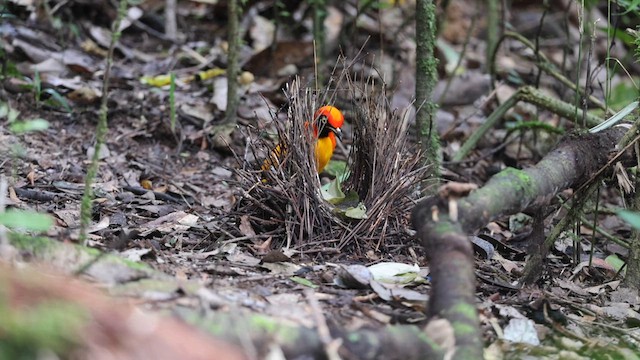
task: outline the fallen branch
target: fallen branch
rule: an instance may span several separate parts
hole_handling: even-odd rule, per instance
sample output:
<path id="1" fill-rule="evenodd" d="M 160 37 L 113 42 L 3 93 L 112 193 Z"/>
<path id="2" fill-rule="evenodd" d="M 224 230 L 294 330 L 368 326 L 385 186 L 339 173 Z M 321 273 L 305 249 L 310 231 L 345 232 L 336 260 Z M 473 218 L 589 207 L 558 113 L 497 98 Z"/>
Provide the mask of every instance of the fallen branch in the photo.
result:
<path id="1" fill-rule="evenodd" d="M 506 169 L 490 179 L 485 186 L 473 192 L 468 196 L 455 201 L 439 196 L 429 198 L 416 205 L 412 215 L 413 225 L 430 259 L 430 265 L 433 282 L 428 314 L 433 317 L 441 317 L 450 321 L 455 329 L 456 347 L 456 358 L 482 358 L 482 345 L 475 305 L 475 288 L 474 261 L 471 243 L 466 236 L 494 219 L 522 211 L 531 206 L 544 204 L 560 191 L 567 188 L 581 186 L 607 164 L 626 130 L 616 127 L 596 134 L 569 135 L 550 153 L 535 166 L 524 170 Z"/>
<path id="2" fill-rule="evenodd" d="M 210 312 L 204 316 L 199 312 L 183 309 L 179 316 L 189 323 L 197 326 L 224 341 L 228 341 L 246 347 L 250 344 L 262 359 L 276 343 L 287 359 L 299 358 L 326 359 L 326 348 L 317 329 L 287 324 L 274 318 L 259 314 L 232 312 Z M 367 360 L 368 359 L 445 359 L 445 350 L 416 325 L 392 325 L 377 329 L 362 329 L 350 331 L 334 327 L 330 329 L 332 338 L 343 340 L 338 352 L 342 358 Z"/>
<path id="3" fill-rule="evenodd" d="M 498 121 L 502 119 L 506 112 L 520 101 L 523 101 L 541 107 L 578 124 L 584 118 L 588 127 L 592 127 L 602 123 L 601 119 L 590 113 L 586 113 L 581 109 L 577 109 L 573 105 L 546 95 L 541 91 L 531 86 L 524 86 L 516 91 L 513 95 L 497 108 L 494 111 L 485 121 L 467 140 L 453 157 L 452 161 L 457 162 L 462 161 L 478 142 L 490 129 L 494 128 Z"/>

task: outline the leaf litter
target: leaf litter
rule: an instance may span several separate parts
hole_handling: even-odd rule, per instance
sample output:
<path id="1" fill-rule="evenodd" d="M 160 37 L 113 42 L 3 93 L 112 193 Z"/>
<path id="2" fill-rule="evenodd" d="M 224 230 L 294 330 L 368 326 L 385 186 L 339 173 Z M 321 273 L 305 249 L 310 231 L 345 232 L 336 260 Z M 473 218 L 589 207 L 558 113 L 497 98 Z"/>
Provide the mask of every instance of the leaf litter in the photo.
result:
<path id="1" fill-rule="evenodd" d="M 410 128 L 411 114 L 397 113 L 411 102 L 403 93 L 413 93 L 410 82 L 394 83 L 393 106 L 385 101 L 390 84 L 365 71 L 393 67 L 398 58 L 407 69 L 412 50 L 405 22 L 399 20 L 408 9 L 396 6 L 381 17 L 362 15 L 361 29 L 398 43 L 396 54 L 350 63 L 345 59 L 338 61 L 335 86 L 308 95 L 304 90 L 313 87 L 299 79 L 295 90 L 283 95 L 281 84 L 293 83 L 288 75 L 312 69 L 313 43 L 299 40 L 270 40 L 270 23 L 257 16 L 250 33 L 251 47 L 245 57 L 246 82 L 241 91 L 246 105 L 240 111 L 240 127 L 227 133 L 226 142 L 218 143 L 209 129 L 223 118 L 226 105 L 226 77 L 220 76 L 180 82 L 176 91 L 181 123 L 173 133 L 168 122 L 168 93 L 161 83 L 150 86 L 140 83 L 144 75 L 156 80 L 174 70 L 193 77 L 207 65 L 224 63 L 223 44 L 215 40 L 208 53 L 200 54 L 194 41 L 183 53 L 173 47 L 168 56 L 155 52 L 158 40 L 138 40 L 131 24 L 118 48 L 113 93 L 110 98 L 110 134 L 97 183 L 90 245 L 106 252 L 145 263 L 156 269 L 131 269 L 109 256 L 93 261 L 97 256 L 69 244 L 76 241 L 78 200 L 83 188 L 84 164 L 91 150 L 104 53 L 100 52 L 109 41 L 108 29 L 97 22 L 87 29 L 95 45 L 60 45 L 52 34 L 14 22 L 3 24 L 3 36 L 11 29 L 10 45 L 25 56 L 16 67 L 25 76 L 41 75 L 44 85 L 70 102 L 71 112 L 56 101 L 34 107 L 31 95 L 33 84 L 5 85 L 12 103 L 25 118 L 45 118 L 50 127 L 21 137 L 1 127 L 3 174 L 16 173 L 12 207 L 52 213 L 57 221 L 49 235 L 61 241 L 59 250 L 31 254 L 71 275 L 89 264 L 81 273 L 99 283 L 111 284 L 114 294 L 120 286 L 141 285 L 126 295 L 143 299 L 149 308 L 167 308 L 186 304 L 194 309 L 239 307 L 284 318 L 300 325 L 313 325 L 303 289 L 315 288 L 320 305 L 341 325 L 375 326 L 396 319 L 421 319 L 429 285 L 422 282 L 392 289 L 374 280 L 341 289 L 332 284 L 349 262 L 386 265 L 394 261 L 426 268 L 419 244 L 415 244 L 405 219 L 414 199 L 406 190 L 425 176 L 415 159 L 395 151 L 379 153 L 377 149 L 387 150 L 395 139 L 412 144 L 411 136 L 388 136 L 391 120 L 400 133 Z M 548 264 L 554 279 L 547 279 L 536 289 L 519 289 L 518 275 L 525 263 L 519 255 L 526 252 L 526 226 L 515 228 L 508 220 L 487 225 L 482 238 L 493 246 L 493 257 L 478 251 L 479 293 L 487 341 L 499 343 L 499 338 L 532 343 L 556 324 L 547 314 L 557 311 L 570 321 L 568 332 L 586 338 L 603 335 L 618 344 L 638 343 L 638 295 L 618 283 L 620 266 L 604 251 L 590 261 L 584 258 L 570 266 L 571 255 L 587 256 L 586 246 L 556 248 Z M 344 185 L 358 193 L 362 206 L 357 204 L 359 223 L 336 215 L 322 200 L 314 203 L 321 213 L 293 216 L 296 207 L 271 205 L 315 201 L 319 179 L 305 167 L 301 193 L 287 193 L 288 181 L 270 188 L 257 184 L 264 193 L 259 196 L 249 190 L 260 176 L 248 164 L 255 164 L 274 143 L 267 138 L 275 133 L 290 140 L 286 120 L 308 118 L 315 105 L 345 99 L 351 135 L 336 155 L 357 170 Z M 445 138 L 445 156 L 450 156 L 485 117 L 473 103 L 490 92 L 487 76 L 470 70 L 451 84 L 437 117 L 449 126 L 438 129 Z M 482 183 L 495 167 L 514 161 L 533 162 L 541 146 L 527 133 L 501 151 L 493 152 L 510 134 L 498 128 L 481 147 L 496 154 L 462 170 L 452 165 L 449 175 L 455 181 Z M 499 54 L 499 73 L 523 76 L 531 72 L 530 63 Z M 509 114 L 507 122 L 516 122 L 537 112 L 522 106 Z M 426 330 L 430 334 L 443 333 L 439 341 L 451 348 L 446 323 Z M 330 23 L 342 24 L 347 10 L 331 7 Z M 294 153 L 289 165 L 309 163 L 308 152 Z M 611 333 L 602 323 L 626 324 L 628 329 Z M 445 32 L 445 40 L 456 46 L 462 40 L 459 34 Z M 456 1 L 460 23 L 469 28 L 468 16 Z M 8 144 L 21 144 L 24 153 L 14 158 Z M 181 70 L 173 59 L 180 54 L 190 66 Z M 370 166 L 391 177 L 372 179 Z M 531 299 L 543 299 L 552 305 L 532 306 Z M 152 192 L 142 186 L 142 179 L 152 179 Z M 479 55 L 472 50 L 467 65 L 473 65 Z M 171 286 L 159 287 L 142 279 L 156 280 Z M 611 229 L 624 233 L 628 229 L 618 223 Z M 399 78 L 411 78 L 411 71 L 399 71 Z M 580 347 L 564 337 L 565 348 Z M 295 250 L 292 254 L 277 251 L 283 246 Z M 365 124 L 372 119 L 381 120 L 374 128 Z M 248 200 L 258 208 L 241 208 Z M 380 139 L 381 144 L 366 143 L 372 137 Z M 193 3 L 184 10 L 198 13 Z M 279 110 L 287 102 L 293 110 Z M 498 97 L 513 89 L 505 86 Z M 539 142 L 554 141 L 545 135 Z M 387 182 L 402 177 L 405 182 Z"/>

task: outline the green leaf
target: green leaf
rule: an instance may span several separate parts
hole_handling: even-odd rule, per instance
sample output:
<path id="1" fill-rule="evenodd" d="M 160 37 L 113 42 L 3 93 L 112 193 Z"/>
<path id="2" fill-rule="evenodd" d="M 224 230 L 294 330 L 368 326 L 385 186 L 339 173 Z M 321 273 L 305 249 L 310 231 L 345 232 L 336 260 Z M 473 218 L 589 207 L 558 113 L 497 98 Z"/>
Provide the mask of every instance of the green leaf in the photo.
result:
<path id="1" fill-rule="evenodd" d="M 621 270 L 625 263 L 622 259 L 620 259 L 617 255 L 613 254 L 614 255 L 610 255 L 605 258 L 605 262 L 612 266 L 615 270 L 617 273 Z"/>
<path id="2" fill-rule="evenodd" d="M 7 117 L 10 109 L 7 103 L 1 102 L 0 103 L 0 119 Z"/>
<path id="3" fill-rule="evenodd" d="M 319 286 L 304 278 L 302 278 L 297 276 L 293 276 L 289 278 L 289 279 L 301 285 L 309 287 L 314 289 L 319 287 Z"/>
<path id="4" fill-rule="evenodd" d="M 20 111 L 10 107 L 8 112 L 7 117 L 8 123 L 12 123 L 16 121 L 20 113 Z"/>
<path id="5" fill-rule="evenodd" d="M 49 126 L 48 121 L 38 118 L 39 119 L 34 119 L 22 121 L 16 121 L 10 124 L 10 130 L 15 134 L 22 134 L 27 132 L 40 131 L 46 130 Z"/>
<path id="6" fill-rule="evenodd" d="M 345 197 L 345 195 L 341 188 L 339 177 L 337 177 L 329 183 L 322 186 L 321 191 L 324 200 L 332 204 L 339 204 Z"/>
<path id="7" fill-rule="evenodd" d="M 346 217 L 359 220 L 368 218 L 367 217 L 367 210 L 365 205 L 361 202 L 355 207 L 351 207 L 347 208 L 344 214 Z"/>
<path id="8" fill-rule="evenodd" d="M 621 210 L 617 212 L 618 216 L 621 218 L 630 225 L 636 229 L 640 229 L 640 213 L 626 210 Z"/>
<path id="9" fill-rule="evenodd" d="M 19 210 L 8 210 L 0 214 L 0 224 L 1 224 L 11 229 L 20 229 L 39 232 L 46 231 L 53 225 L 53 218 L 46 214 L 31 211 Z"/>
<path id="10" fill-rule="evenodd" d="M 70 113 L 72 112 L 72 108 L 70 106 L 68 102 L 59 92 L 54 89 L 49 88 L 44 90 L 44 92 L 49 94 L 54 103 L 62 107 L 66 112 Z"/>
<path id="11" fill-rule="evenodd" d="M 341 181 L 344 181 L 348 175 L 347 163 L 345 161 L 337 160 L 330 160 L 324 170 L 327 173 L 338 178 L 339 177 Z"/>

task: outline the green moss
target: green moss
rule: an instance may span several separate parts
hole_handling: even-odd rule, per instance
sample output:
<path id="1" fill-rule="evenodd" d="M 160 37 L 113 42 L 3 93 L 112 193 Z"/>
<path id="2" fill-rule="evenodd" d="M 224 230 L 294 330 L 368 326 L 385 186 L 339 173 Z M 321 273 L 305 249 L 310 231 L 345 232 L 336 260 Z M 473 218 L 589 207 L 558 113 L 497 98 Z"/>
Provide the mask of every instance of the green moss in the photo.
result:
<path id="1" fill-rule="evenodd" d="M 263 330 L 267 332 L 275 332 L 279 327 L 277 323 L 271 318 L 265 316 L 259 315 L 254 315 L 250 317 L 251 322 L 250 323 L 252 327 Z"/>
<path id="2" fill-rule="evenodd" d="M 116 261 L 125 265 L 130 268 L 137 270 L 146 271 L 144 272 L 154 271 L 149 265 L 143 262 L 138 262 L 116 256 L 109 256 L 107 257 L 113 259 Z"/>
<path id="3" fill-rule="evenodd" d="M 203 317 L 201 313 L 193 310 L 189 308 L 178 308 L 174 310 L 176 310 L 180 318 L 189 324 L 193 325 L 215 336 L 220 337 L 228 336 L 227 332 L 228 330 L 228 324 L 224 321 L 212 321 L 210 317 Z"/>
<path id="4" fill-rule="evenodd" d="M 435 225 L 434 230 L 437 235 L 440 236 L 447 234 L 447 233 L 458 232 L 461 230 L 457 229 L 455 224 L 449 221 L 439 221 L 434 224 Z"/>
<path id="5" fill-rule="evenodd" d="M 456 336 L 465 336 L 471 334 L 471 335 L 476 334 L 477 330 L 476 327 L 473 326 L 466 323 L 458 322 L 453 322 L 452 325 Z"/>
<path id="6" fill-rule="evenodd" d="M 356 333 L 351 333 L 347 334 L 347 341 L 351 343 L 356 343 L 360 341 L 361 341 L 362 337 L 360 334 Z"/>
<path id="7" fill-rule="evenodd" d="M 11 244 L 17 248 L 28 252 L 39 258 L 49 259 L 49 257 L 53 257 L 61 251 L 66 254 L 73 249 L 84 255 L 92 257 L 104 256 L 100 261 L 105 261 L 124 265 L 132 269 L 147 272 L 155 271 L 146 263 L 133 261 L 109 254 L 104 254 L 99 249 L 91 248 L 80 245 L 75 245 L 72 247 L 49 238 L 31 236 L 14 232 L 10 234 L 10 238 Z M 93 260 L 84 257 L 79 257 L 77 266 L 82 266 L 82 262 L 89 261 Z"/>
<path id="8" fill-rule="evenodd" d="M 133 296 L 141 294 L 145 292 L 153 291 L 154 292 L 173 293 L 180 289 L 184 290 L 186 293 L 191 294 L 195 293 L 200 287 L 200 285 L 193 283 L 186 283 L 178 285 L 174 279 L 158 279 L 151 278 L 147 279 L 141 279 L 137 281 L 128 282 L 115 286 L 110 290 L 110 294 L 121 296 Z"/>
<path id="9" fill-rule="evenodd" d="M 45 351 L 50 351 L 61 357 L 70 353 L 78 344 L 80 331 L 83 325 L 87 323 L 90 318 L 89 313 L 75 305 L 59 301 L 45 301 L 29 308 L 18 309 L 14 306 L 9 308 L 6 298 L 0 292 L 0 344 L 0 359 L 32 359 L 37 358 Z"/>
<path id="10" fill-rule="evenodd" d="M 535 190 L 533 186 L 533 181 L 530 175 L 524 171 L 518 169 L 512 168 L 507 168 L 502 171 L 496 176 L 507 181 L 513 182 L 517 178 L 517 184 L 525 193 L 525 198 L 532 198 L 535 194 Z"/>
<path id="11" fill-rule="evenodd" d="M 50 239 L 43 237 L 31 236 L 14 232 L 9 233 L 9 238 L 12 245 L 22 250 L 25 250 L 35 254 L 42 254 L 48 252 L 52 247 L 52 243 Z"/>
<path id="12" fill-rule="evenodd" d="M 451 308 L 451 312 L 454 313 L 463 315 L 467 318 L 474 321 L 477 317 L 475 306 L 469 304 L 463 303 L 458 303 Z"/>

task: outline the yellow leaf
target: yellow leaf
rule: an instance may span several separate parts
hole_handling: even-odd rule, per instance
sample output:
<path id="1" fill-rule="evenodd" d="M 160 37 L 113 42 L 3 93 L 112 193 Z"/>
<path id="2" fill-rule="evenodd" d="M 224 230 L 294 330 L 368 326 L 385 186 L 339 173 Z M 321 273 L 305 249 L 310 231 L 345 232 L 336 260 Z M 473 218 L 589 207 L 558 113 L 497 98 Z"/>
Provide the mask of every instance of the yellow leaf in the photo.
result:
<path id="1" fill-rule="evenodd" d="M 227 72 L 225 71 L 227 70 L 216 67 L 216 68 L 209 69 L 198 73 L 198 78 L 199 76 L 200 80 L 205 80 L 222 75 L 223 75 Z"/>
<path id="2" fill-rule="evenodd" d="M 168 74 L 164 75 L 160 75 L 153 77 L 147 76 L 143 76 L 140 81 L 144 84 L 147 84 L 152 86 L 159 87 L 165 86 L 170 84 L 171 80 L 171 76 Z"/>

